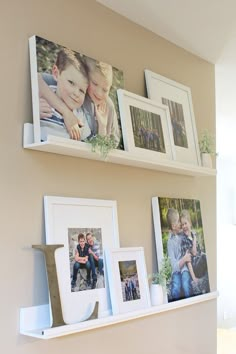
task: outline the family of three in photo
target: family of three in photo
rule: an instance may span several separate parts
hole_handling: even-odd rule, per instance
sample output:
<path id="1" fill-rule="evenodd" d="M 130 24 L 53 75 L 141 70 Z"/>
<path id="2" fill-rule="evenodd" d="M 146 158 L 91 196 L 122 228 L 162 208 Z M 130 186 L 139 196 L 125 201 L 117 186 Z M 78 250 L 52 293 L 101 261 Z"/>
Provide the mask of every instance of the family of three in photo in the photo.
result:
<path id="1" fill-rule="evenodd" d="M 70 251 L 70 258 L 71 280 L 71 291 L 75 292 L 76 291 L 86 290 L 100 288 L 104 288 L 104 268 L 102 248 L 101 244 L 90 231 L 85 233 L 81 232 L 77 236 L 69 237 Z"/>
<path id="2" fill-rule="evenodd" d="M 88 140 L 97 135 L 113 137 L 118 148 L 121 136 L 119 123 L 117 115 L 118 113 L 114 102 L 116 97 L 110 93 L 114 85 L 113 81 L 113 71 L 116 72 L 115 79 L 118 88 L 123 86 L 123 73 L 104 62 L 98 61 L 39 37 L 36 37 L 36 49 L 37 59 L 39 108 L 41 135 L 41 141 L 47 140 L 47 135 L 54 135 L 65 138 L 70 138 L 75 140 L 84 141 Z"/>
<path id="3" fill-rule="evenodd" d="M 163 253 L 167 255 L 170 261 L 172 270 L 171 279 L 168 279 L 167 283 L 168 300 L 173 301 L 210 292 L 207 264 L 207 260 L 204 241 L 199 201 L 193 200 L 159 198 L 162 229 Z"/>

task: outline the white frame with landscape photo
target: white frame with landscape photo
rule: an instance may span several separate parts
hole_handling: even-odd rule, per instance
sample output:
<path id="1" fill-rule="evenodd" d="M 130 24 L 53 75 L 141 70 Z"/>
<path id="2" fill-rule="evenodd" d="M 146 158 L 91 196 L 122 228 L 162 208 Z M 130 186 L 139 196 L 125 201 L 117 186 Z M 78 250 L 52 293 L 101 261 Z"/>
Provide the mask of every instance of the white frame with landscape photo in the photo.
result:
<path id="1" fill-rule="evenodd" d="M 204 233 L 201 213 L 200 204 L 199 200 L 192 199 L 174 198 L 156 197 L 152 197 L 152 208 L 153 218 L 156 249 L 158 267 L 160 270 L 164 256 L 168 256 L 168 254 L 164 252 L 163 239 L 164 232 L 163 227 L 163 223 L 167 223 L 167 220 L 163 221 L 166 218 L 167 214 L 164 216 L 162 211 L 161 200 L 165 201 L 165 200 L 169 201 L 170 207 L 176 209 L 180 216 L 182 210 L 184 209 L 190 212 L 190 209 L 186 207 L 189 203 L 193 203 L 196 206 L 193 208 L 198 216 L 196 218 L 198 224 L 202 226 L 202 235 L 196 233 L 197 240 L 196 238 L 197 244 L 201 240 L 201 251 L 202 252 L 198 251 L 199 255 L 196 255 L 196 261 L 198 256 L 200 260 L 204 266 L 200 265 L 197 266 L 202 268 L 201 271 L 205 271 L 204 276 L 199 276 L 200 281 L 196 287 L 194 284 L 193 292 L 192 296 L 206 294 L 204 293 L 210 292 L 210 284 L 207 263 L 207 257 L 205 247 Z M 177 301 L 172 299 L 170 289 L 171 283 L 171 279 L 167 279 L 167 290 L 165 293 L 165 302 Z M 166 242 L 168 242 L 169 236 L 168 236 L 165 242 Z M 167 243 L 166 244 L 167 249 Z M 192 284 L 193 287 L 193 281 Z"/>
<path id="2" fill-rule="evenodd" d="M 175 159 L 173 135 L 168 108 L 164 105 L 143 97 L 121 89 L 120 88 L 117 92 L 118 97 L 124 144 L 125 150 L 137 155 L 148 160 L 156 161 L 159 160 L 171 160 Z M 135 139 L 137 139 L 139 134 L 141 142 L 143 140 L 141 132 L 141 129 L 147 131 L 146 125 L 151 122 L 151 129 L 152 137 L 158 130 L 158 134 L 156 139 L 156 145 L 154 139 L 150 140 L 152 147 L 142 146 L 143 142 L 140 144 L 136 143 Z M 145 114 L 145 119 L 138 123 L 137 116 L 132 111 L 133 108 Z M 158 129 L 154 129 L 153 124 L 155 124 Z M 137 127 L 133 128 L 136 121 Z M 146 117 L 150 117 L 149 121 Z M 157 143 L 157 139 L 158 137 L 158 146 Z"/>
<path id="3" fill-rule="evenodd" d="M 163 99 L 169 100 L 168 106 L 170 110 L 170 115 L 172 126 L 174 145 L 176 156 L 176 160 L 183 163 L 197 165 L 201 165 L 199 146 L 193 107 L 191 92 L 190 88 L 177 82 L 155 73 L 149 70 L 145 70 L 145 74 L 148 97 L 160 103 L 163 103 Z M 176 141 L 175 137 L 181 136 L 178 132 L 178 130 L 182 130 L 182 139 L 181 143 Z M 174 122 L 175 116 L 179 117 Z"/>
<path id="4" fill-rule="evenodd" d="M 103 247 L 119 247 L 119 239 L 116 201 L 78 198 L 69 198 L 63 197 L 45 196 L 44 199 L 46 238 L 46 244 L 62 244 L 65 246 L 55 251 L 55 259 L 63 318 L 66 324 L 70 324 L 79 322 L 88 318 L 92 312 L 96 301 L 100 302 L 98 316 L 100 318 L 111 315 L 111 310 L 106 267 L 104 263 L 105 283 L 105 288 L 93 289 L 82 291 L 72 292 L 71 285 L 71 275 L 69 254 L 68 233 L 68 229 L 84 229 L 86 228 L 101 229 Z M 105 258 L 103 253 L 103 259 L 105 264 Z"/>
<path id="5" fill-rule="evenodd" d="M 105 257 L 107 266 L 107 270 L 109 282 L 109 286 L 111 298 L 112 308 L 113 315 L 121 314 L 129 312 L 136 311 L 148 308 L 151 306 L 149 289 L 147 275 L 144 253 L 143 247 L 134 247 L 130 248 L 105 249 Z M 124 301 L 124 288 L 122 292 L 121 271 L 119 267 L 119 262 L 135 262 L 135 268 L 138 274 L 134 275 L 138 278 L 138 289 L 137 291 L 139 295 L 138 298 L 128 301 Z"/>

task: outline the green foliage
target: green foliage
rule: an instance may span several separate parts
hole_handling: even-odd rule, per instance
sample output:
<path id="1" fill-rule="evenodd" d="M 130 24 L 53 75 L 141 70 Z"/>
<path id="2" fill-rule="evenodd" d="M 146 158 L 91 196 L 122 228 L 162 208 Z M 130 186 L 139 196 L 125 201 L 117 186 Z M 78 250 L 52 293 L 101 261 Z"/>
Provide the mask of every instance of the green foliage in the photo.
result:
<path id="1" fill-rule="evenodd" d="M 200 152 L 203 153 L 215 154 L 215 149 L 214 144 L 215 146 L 215 140 L 213 135 L 207 130 L 204 130 L 199 140 L 199 144 Z"/>
<path id="2" fill-rule="evenodd" d="M 45 72 L 50 74 L 52 70 L 52 68 L 55 63 L 57 56 L 58 53 L 63 47 L 55 43 L 39 37 L 38 36 L 36 41 L 37 55 L 37 60 L 38 72 Z"/>
<path id="3" fill-rule="evenodd" d="M 98 134 L 97 134 L 90 139 L 85 141 L 90 144 L 91 144 L 92 150 L 92 152 L 99 152 L 104 160 L 105 159 L 106 159 L 110 151 L 116 148 L 117 143 L 116 142 L 114 136 L 102 136 Z"/>
<path id="4" fill-rule="evenodd" d="M 154 284 L 158 284 L 162 286 L 164 288 L 166 288 L 167 284 L 167 280 L 171 278 L 172 269 L 169 257 L 165 255 L 162 260 L 160 268 L 158 272 L 153 274 L 149 275 L 149 279 L 151 279 L 153 285 Z"/>
<path id="5" fill-rule="evenodd" d="M 189 211 L 191 219 L 193 230 L 197 230 L 202 227 L 202 220 L 201 216 L 200 203 L 198 200 L 190 199 L 165 198 L 159 198 L 160 214 L 162 230 L 162 236 L 164 232 L 165 233 L 168 233 L 168 228 L 166 216 L 169 208 L 173 208 L 176 209 L 180 214 L 183 209 L 187 209 Z M 163 248 L 164 246 L 164 241 L 163 243 Z"/>

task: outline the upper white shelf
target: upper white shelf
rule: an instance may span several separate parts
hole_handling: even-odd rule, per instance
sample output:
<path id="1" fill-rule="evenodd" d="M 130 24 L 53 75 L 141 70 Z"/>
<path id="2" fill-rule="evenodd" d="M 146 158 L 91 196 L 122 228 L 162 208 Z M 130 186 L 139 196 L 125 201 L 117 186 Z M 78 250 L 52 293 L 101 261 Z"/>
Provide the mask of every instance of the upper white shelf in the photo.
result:
<path id="1" fill-rule="evenodd" d="M 159 161 L 148 160 L 129 152 L 121 150 L 113 150 L 105 161 L 108 162 L 154 170 L 164 172 L 192 176 L 216 176 L 216 170 L 204 167 L 181 163 L 174 161 L 159 160 Z M 104 161 L 100 155 L 91 151 L 91 146 L 85 143 L 53 136 L 48 136 L 48 140 L 46 142 L 34 143 L 33 134 L 33 125 L 29 123 L 24 123 L 24 148 L 40 151 L 53 153 L 95 160 Z"/>
<path id="2" fill-rule="evenodd" d="M 164 312 L 173 310 L 203 302 L 216 299 L 218 295 L 217 291 L 193 297 L 157 306 L 151 307 L 148 309 L 131 312 L 119 315 L 111 316 L 82 322 L 69 325 L 62 325 L 64 326 L 50 328 L 49 304 L 26 308 L 22 308 L 20 312 L 20 333 L 24 335 L 44 339 L 48 339 L 85 331 L 107 326 L 148 316 Z"/>

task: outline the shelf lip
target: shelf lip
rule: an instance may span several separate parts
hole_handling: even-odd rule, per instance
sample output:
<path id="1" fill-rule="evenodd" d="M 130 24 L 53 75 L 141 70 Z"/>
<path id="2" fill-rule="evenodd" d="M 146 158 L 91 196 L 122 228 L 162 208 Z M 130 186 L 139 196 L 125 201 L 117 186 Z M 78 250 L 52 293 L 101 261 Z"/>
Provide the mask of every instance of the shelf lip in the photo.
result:
<path id="1" fill-rule="evenodd" d="M 177 310 L 183 307 L 190 306 L 199 303 L 216 299 L 219 295 L 218 291 L 214 291 L 209 293 L 169 303 L 158 306 L 151 307 L 147 309 L 113 316 L 82 322 L 74 324 L 66 325 L 58 327 L 50 328 L 44 328 L 32 330 L 25 330 L 21 328 L 20 333 L 23 335 L 34 337 L 42 339 L 49 339 L 66 335 L 78 333 L 89 330 L 91 330 L 112 325 L 153 315 L 168 311 Z M 26 309 L 22 308 L 21 311 L 28 310 L 26 307 Z M 47 305 L 41 305 L 44 306 L 49 306 Z"/>
<path id="2" fill-rule="evenodd" d="M 44 142 L 34 143 L 32 142 L 33 126 L 31 123 L 25 123 L 24 128 L 24 142 L 23 144 L 25 149 L 30 149 L 39 151 L 59 154 L 95 160 L 103 162 L 107 162 L 124 165 L 142 168 L 175 174 L 178 174 L 190 176 L 203 176 L 207 177 L 216 176 L 216 170 L 214 169 L 182 163 L 176 161 L 162 160 L 154 161 L 156 160 L 145 160 L 142 156 L 122 150 L 114 150 L 110 152 L 108 157 L 105 161 L 98 153 L 92 152 L 90 144 L 53 136 L 48 136 L 48 140 Z"/>

